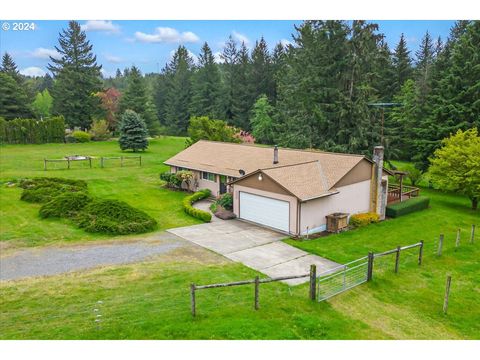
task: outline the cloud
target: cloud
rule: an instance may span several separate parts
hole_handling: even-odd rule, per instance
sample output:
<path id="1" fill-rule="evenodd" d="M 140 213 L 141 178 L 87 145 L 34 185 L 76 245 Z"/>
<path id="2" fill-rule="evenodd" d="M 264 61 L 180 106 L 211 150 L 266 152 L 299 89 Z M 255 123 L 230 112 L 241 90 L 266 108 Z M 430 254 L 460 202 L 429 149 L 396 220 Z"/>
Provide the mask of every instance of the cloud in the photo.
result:
<path id="1" fill-rule="evenodd" d="M 114 25 L 112 21 L 98 20 L 90 20 L 80 26 L 83 31 L 98 31 L 110 33 L 119 33 L 120 31 L 120 26 L 115 24 Z"/>
<path id="2" fill-rule="evenodd" d="M 106 78 L 111 78 L 115 76 L 115 73 L 110 71 L 106 70 L 102 67 L 102 69 L 100 70 L 103 77 Z"/>
<path id="3" fill-rule="evenodd" d="M 241 43 L 243 42 L 247 47 L 250 45 L 250 41 L 248 37 L 245 35 L 235 31 L 232 31 L 231 36 L 232 34 L 233 39 Z"/>
<path id="4" fill-rule="evenodd" d="M 149 34 L 137 31 L 134 35 L 136 40 L 147 43 L 194 43 L 200 40 L 198 36 L 192 32 L 180 32 L 175 29 L 167 27 L 158 27 L 154 29 L 153 34 Z"/>
<path id="5" fill-rule="evenodd" d="M 121 57 L 113 55 L 107 54 L 104 55 L 104 56 L 107 61 L 111 63 L 119 63 L 123 62 L 123 59 Z"/>
<path id="6" fill-rule="evenodd" d="M 222 56 L 222 52 L 218 51 L 213 54 L 214 55 L 214 59 L 215 63 L 219 64 L 224 63 L 225 60 L 224 59 Z"/>
<path id="7" fill-rule="evenodd" d="M 280 42 L 282 45 L 282 46 L 286 47 L 290 45 L 294 45 L 293 44 L 290 40 L 286 39 L 281 39 Z"/>
<path id="8" fill-rule="evenodd" d="M 50 56 L 55 59 L 57 59 L 61 58 L 61 54 L 55 49 L 50 49 L 39 47 L 41 48 L 36 48 L 32 53 L 31 51 L 30 56 L 35 58 L 42 59 L 50 59 Z"/>
<path id="9" fill-rule="evenodd" d="M 28 67 L 21 70 L 20 71 L 21 74 L 26 76 L 37 77 L 41 77 L 45 75 L 46 73 L 44 70 L 38 67 L 34 67 L 34 66 L 32 67 Z"/>

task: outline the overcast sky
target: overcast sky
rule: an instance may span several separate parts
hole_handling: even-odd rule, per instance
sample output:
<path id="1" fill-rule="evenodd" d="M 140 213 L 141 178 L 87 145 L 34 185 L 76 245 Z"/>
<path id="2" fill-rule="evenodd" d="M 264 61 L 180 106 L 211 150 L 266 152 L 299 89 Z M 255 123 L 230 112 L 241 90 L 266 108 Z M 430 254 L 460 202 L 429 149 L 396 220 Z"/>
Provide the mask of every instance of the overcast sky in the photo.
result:
<path id="1" fill-rule="evenodd" d="M 252 47 L 257 39 L 263 35 L 271 49 L 279 41 L 286 43 L 292 41 L 292 34 L 295 33 L 294 26 L 302 21 L 282 21 L 278 20 L 262 21 L 177 21 L 79 21 L 92 44 L 99 63 L 103 65 L 104 76 L 113 76 L 117 67 L 121 69 L 134 65 L 138 66 L 144 73 L 155 72 L 164 67 L 179 44 L 184 44 L 193 55 L 198 54 L 202 43 L 207 41 L 218 57 L 227 38 L 231 35 L 240 42 L 244 41 L 248 47 Z M 13 31 L 13 21 L 9 21 L 9 30 L 0 30 L 0 53 L 8 52 L 12 55 L 22 73 L 30 75 L 43 75 L 50 56 L 57 56 L 54 46 L 58 45 L 58 33 L 68 25 L 68 21 L 34 21 L 36 30 Z M 410 50 L 414 53 L 427 29 L 434 38 L 440 36 L 445 40 L 454 21 L 391 21 L 383 20 L 377 22 L 380 26 L 380 32 L 384 33 L 391 49 L 395 46 L 402 32 L 404 33 Z M 29 23 L 33 21 L 22 21 Z"/>

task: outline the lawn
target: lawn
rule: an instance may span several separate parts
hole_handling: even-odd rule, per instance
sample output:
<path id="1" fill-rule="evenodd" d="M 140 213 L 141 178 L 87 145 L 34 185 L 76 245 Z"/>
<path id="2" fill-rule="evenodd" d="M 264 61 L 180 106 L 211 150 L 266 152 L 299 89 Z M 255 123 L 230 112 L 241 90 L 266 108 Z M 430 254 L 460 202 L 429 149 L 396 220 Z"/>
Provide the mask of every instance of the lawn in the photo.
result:
<path id="1" fill-rule="evenodd" d="M 96 234 L 90 234 L 79 229 L 67 220 L 43 220 L 38 217 L 38 205 L 27 203 L 19 200 L 21 189 L 7 187 L 4 182 L 25 177 L 43 176 L 73 178 L 86 180 L 91 194 L 107 198 L 122 200 L 146 212 L 158 221 L 160 230 L 199 223 L 199 221 L 185 214 L 182 209 L 181 200 L 186 194 L 161 188 L 159 174 L 168 168 L 161 163 L 184 148 L 184 138 L 164 137 L 151 141 L 148 151 L 142 153 L 142 167 L 135 165 L 133 161 L 125 163 L 126 167 L 120 167 L 118 161 L 109 161 L 104 169 L 100 168 L 99 159 L 94 159 L 92 169 L 86 167 L 86 163 L 73 163 L 71 170 L 62 169 L 43 171 L 43 158 L 56 159 L 75 154 L 98 157 L 105 156 L 129 156 L 134 154 L 121 152 L 116 141 L 68 144 L 20 145 L 6 145 L 0 147 L 0 215 L 1 227 L 0 240 L 10 248 L 43 245 L 49 243 L 60 243 L 86 241 L 110 238 Z"/>
<path id="2" fill-rule="evenodd" d="M 3 283 L 0 287 L 1 308 L 0 313 L 0 337 L 6 339 L 256 339 L 480 339 L 479 287 L 480 263 L 480 240 L 468 245 L 467 237 L 470 224 L 478 221 L 478 214 L 468 209 L 468 200 L 458 196 L 424 190 L 432 200 L 430 209 L 362 229 L 309 241 L 289 243 L 315 253 L 343 262 L 363 256 L 370 250 L 379 251 L 425 239 L 424 264 L 418 268 L 415 259 L 415 251 L 409 256 L 402 256 L 399 274 L 393 274 L 393 257 L 377 263 L 373 281 L 321 303 L 308 300 L 308 284 L 292 287 L 279 283 L 263 284 L 260 289 L 260 311 L 253 310 L 253 286 L 248 286 L 201 291 L 197 293 L 197 319 L 190 316 L 189 285 L 252 279 L 257 273 L 239 264 L 228 262 L 221 257 L 199 248 L 180 250 L 152 261 L 45 278 Z M 447 273 L 452 275 L 452 288 L 448 316 L 442 313 L 444 285 Z M 437 258 L 433 252 L 439 232 L 445 232 L 446 240 L 443 256 Z M 454 251 L 454 235 L 457 226 L 462 229 L 461 247 Z M 100 327 L 94 322 L 96 313 L 102 315 Z"/>

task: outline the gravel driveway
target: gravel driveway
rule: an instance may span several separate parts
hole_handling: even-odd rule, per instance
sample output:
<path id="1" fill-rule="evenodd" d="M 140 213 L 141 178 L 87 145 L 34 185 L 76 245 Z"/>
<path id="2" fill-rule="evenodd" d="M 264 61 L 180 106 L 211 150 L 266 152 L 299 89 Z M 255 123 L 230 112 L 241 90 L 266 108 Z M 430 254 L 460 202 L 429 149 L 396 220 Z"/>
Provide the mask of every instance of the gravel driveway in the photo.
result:
<path id="1" fill-rule="evenodd" d="M 64 247 L 49 247 L 38 249 L 31 249 L 21 250 L 9 256 L 0 258 L 0 281 L 13 280 L 30 277 L 53 275 L 108 265 L 124 264 L 141 261 L 149 257 L 162 254 L 183 246 L 189 246 L 184 240 L 172 234 L 166 233 L 160 233 L 146 239 L 132 242 L 114 243 L 98 245 L 84 245 Z"/>

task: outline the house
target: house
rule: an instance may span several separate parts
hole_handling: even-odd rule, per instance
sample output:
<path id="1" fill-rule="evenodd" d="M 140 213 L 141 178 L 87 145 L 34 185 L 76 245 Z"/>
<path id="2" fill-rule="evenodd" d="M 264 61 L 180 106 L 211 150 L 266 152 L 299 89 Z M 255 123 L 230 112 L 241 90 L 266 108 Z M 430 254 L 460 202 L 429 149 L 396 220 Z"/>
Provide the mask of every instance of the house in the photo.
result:
<path id="1" fill-rule="evenodd" d="M 233 193 L 234 212 L 238 218 L 259 224 L 296 236 L 326 230 L 326 215 L 338 212 L 352 214 L 368 212 L 376 212 L 383 219 L 385 215 L 389 172 L 383 168 L 383 147 L 375 147 L 373 161 L 361 155 L 331 153 L 312 150 L 301 150 L 241 144 L 206 141 L 201 140 L 166 161 L 172 172 L 188 169 L 194 173 L 194 179 L 190 186 L 193 191 L 204 188 L 209 188 L 214 196 L 229 192 Z"/>

